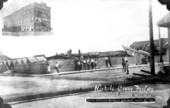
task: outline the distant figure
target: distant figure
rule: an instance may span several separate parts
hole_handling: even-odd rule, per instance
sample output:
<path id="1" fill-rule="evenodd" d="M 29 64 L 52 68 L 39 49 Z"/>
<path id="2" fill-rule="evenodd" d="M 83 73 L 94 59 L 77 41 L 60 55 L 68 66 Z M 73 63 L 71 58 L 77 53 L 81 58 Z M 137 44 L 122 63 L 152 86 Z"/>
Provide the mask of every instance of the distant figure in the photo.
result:
<path id="1" fill-rule="evenodd" d="M 81 55 L 80 60 L 80 70 L 84 69 L 83 68 L 83 63 L 84 57 L 85 56 Z"/>
<path id="2" fill-rule="evenodd" d="M 112 58 L 108 57 L 108 63 L 109 67 L 112 67 L 111 59 Z"/>
<path id="3" fill-rule="evenodd" d="M 87 67 L 87 60 L 85 58 L 83 61 L 83 69 L 85 69 L 86 71 Z"/>
<path id="4" fill-rule="evenodd" d="M 58 73 L 59 73 L 59 66 L 57 62 L 56 61 L 55 68 Z"/>
<path id="5" fill-rule="evenodd" d="M 108 67 L 108 57 L 106 57 L 104 58 L 106 67 Z"/>
<path id="6" fill-rule="evenodd" d="M 122 57 L 122 71 L 125 72 L 126 72 L 126 63 L 124 57 Z"/>
<path id="7" fill-rule="evenodd" d="M 51 68 L 50 64 L 48 64 L 47 71 L 47 72 L 51 72 Z"/>
<path id="8" fill-rule="evenodd" d="M 77 67 L 80 72 L 82 65 L 81 67 L 81 63 L 78 59 L 77 63 Z"/>
<path id="9" fill-rule="evenodd" d="M 91 62 L 91 68 L 94 69 L 94 59 L 92 57 Z"/>
<path id="10" fill-rule="evenodd" d="M 129 64 L 127 59 L 126 61 L 126 65 L 125 63 L 126 67 L 126 74 L 129 74 Z"/>
<path id="11" fill-rule="evenodd" d="M 128 60 L 126 56 L 125 55 L 124 59 L 126 62 Z"/>
<path id="12" fill-rule="evenodd" d="M 78 70 L 78 66 L 77 61 L 78 63 L 78 58 L 76 56 L 74 59 L 75 68 L 76 72 Z"/>
<path id="13" fill-rule="evenodd" d="M 91 63 L 91 59 L 88 57 L 86 61 L 87 65 L 87 68 L 89 71 Z"/>
<path id="14" fill-rule="evenodd" d="M 97 69 L 97 59 L 95 59 L 94 62 L 94 69 Z"/>
<path id="15" fill-rule="evenodd" d="M 80 60 L 82 63 L 84 59 L 83 54 L 80 58 Z"/>

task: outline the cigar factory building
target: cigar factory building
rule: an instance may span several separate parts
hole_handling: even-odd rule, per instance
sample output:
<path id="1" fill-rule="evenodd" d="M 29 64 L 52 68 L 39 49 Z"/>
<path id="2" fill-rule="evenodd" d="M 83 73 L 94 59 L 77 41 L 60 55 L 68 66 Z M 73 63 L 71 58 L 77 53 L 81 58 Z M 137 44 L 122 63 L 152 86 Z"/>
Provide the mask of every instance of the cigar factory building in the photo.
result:
<path id="1" fill-rule="evenodd" d="M 46 34 L 50 34 L 51 30 L 51 8 L 46 5 L 46 3 L 42 2 L 43 3 L 38 3 L 34 2 L 24 7 L 3 18 L 4 24 L 4 26 L 2 30 L 3 35 L 37 35 Z"/>

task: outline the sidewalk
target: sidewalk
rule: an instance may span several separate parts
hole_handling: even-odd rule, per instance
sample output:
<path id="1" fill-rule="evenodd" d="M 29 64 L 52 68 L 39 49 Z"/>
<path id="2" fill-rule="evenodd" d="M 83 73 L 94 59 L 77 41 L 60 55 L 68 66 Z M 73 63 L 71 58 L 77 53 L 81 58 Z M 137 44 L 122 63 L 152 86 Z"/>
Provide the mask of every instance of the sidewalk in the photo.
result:
<path id="1" fill-rule="evenodd" d="M 104 71 L 113 70 L 122 69 L 122 66 L 120 65 L 114 65 L 116 66 L 106 68 L 96 69 L 87 70 L 73 71 L 69 71 L 57 73 L 58 72 L 53 73 L 43 74 L 22 74 L 16 73 L 12 74 L 11 72 L 7 72 L 6 74 L 3 75 L 7 75 L 11 76 L 9 75 L 20 76 L 29 76 L 34 77 L 49 76 L 60 75 L 75 74 L 80 73 L 95 72 Z M 144 67 L 148 67 L 148 64 L 139 65 L 135 65 L 133 64 L 128 67 L 130 68 L 135 68 Z M 154 64 L 157 65 L 159 64 Z"/>

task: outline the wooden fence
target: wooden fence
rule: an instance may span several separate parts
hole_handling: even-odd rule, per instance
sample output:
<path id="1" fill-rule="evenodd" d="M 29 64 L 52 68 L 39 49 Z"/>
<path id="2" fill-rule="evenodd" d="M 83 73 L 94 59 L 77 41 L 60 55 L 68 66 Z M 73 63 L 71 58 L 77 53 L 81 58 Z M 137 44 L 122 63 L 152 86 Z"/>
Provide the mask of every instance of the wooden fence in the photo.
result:
<path id="1" fill-rule="evenodd" d="M 32 74 L 43 74 L 47 73 L 47 69 L 48 65 L 47 62 L 42 62 L 44 63 L 39 62 L 37 63 L 23 64 L 18 64 L 14 65 L 13 69 L 14 67 L 14 70 L 15 73 Z"/>

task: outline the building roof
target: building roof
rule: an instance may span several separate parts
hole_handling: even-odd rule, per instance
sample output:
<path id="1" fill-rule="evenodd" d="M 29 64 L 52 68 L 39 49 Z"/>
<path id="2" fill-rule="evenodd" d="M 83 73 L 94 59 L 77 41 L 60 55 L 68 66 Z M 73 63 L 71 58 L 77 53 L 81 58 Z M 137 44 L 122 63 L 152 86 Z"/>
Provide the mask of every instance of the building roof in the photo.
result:
<path id="1" fill-rule="evenodd" d="M 135 41 L 137 42 L 133 42 L 130 46 L 131 48 L 141 50 L 150 42 L 148 41 Z"/>
<path id="2" fill-rule="evenodd" d="M 42 62 L 47 61 L 47 57 L 46 59 L 45 55 L 35 55 L 37 56 L 33 56 L 40 62 Z"/>
<path id="3" fill-rule="evenodd" d="M 8 62 L 7 61 L 12 59 L 10 58 L 5 55 L 0 55 L 0 64 L 8 64 Z"/>
<path id="4" fill-rule="evenodd" d="M 0 55 L 0 62 L 3 62 L 5 60 L 11 60 L 11 58 L 10 58 L 5 55 Z"/>
<path id="5" fill-rule="evenodd" d="M 31 3 L 20 8 L 14 11 L 10 14 L 4 17 L 5 18 L 10 17 L 17 14 L 18 12 L 23 11 L 28 8 L 32 6 L 34 7 L 37 6 L 44 6 L 45 8 L 50 10 L 51 8 L 46 5 L 46 3 L 42 2 L 40 3 L 34 2 L 32 3 Z"/>
<path id="6" fill-rule="evenodd" d="M 23 60 L 21 59 L 23 58 L 17 58 L 16 60 L 18 64 L 24 64 Z"/>
<path id="7" fill-rule="evenodd" d="M 98 56 L 121 56 L 125 54 L 125 52 L 121 50 L 119 51 L 108 51 L 98 52 Z"/>
<path id="8" fill-rule="evenodd" d="M 149 41 L 136 41 L 138 42 L 133 42 L 130 46 L 131 48 L 141 50 L 145 50 L 146 52 L 146 49 L 150 46 Z M 155 39 L 157 40 L 154 40 L 154 44 L 156 49 L 159 50 L 159 39 Z M 162 42 L 162 46 L 164 49 L 164 47 L 168 41 L 167 38 L 161 38 Z"/>
<path id="9" fill-rule="evenodd" d="M 7 65 L 9 66 L 13 65 L 12 60 L 7 60 Z"/>
<path id="10" fill-rule="evenodd" d="M 17 64 L 17 60 L 16 59 L 12 59 L 12 62 L 14 65 Z"/>
<path id="11" fill-rule="evenodd" d="M 23 58 L 22 59 L 23 63 L 25 64 L 30 63 L 27 57 Z"/>
<path id="12" fill-rule="evenodd" d="M 30 63 L 35 63 L 39 61 L 34 57 L 28 57 L 28 59 Z"/>
<path id="13" fill-rule="evenodd" d="M 161 27 L 170 27 L 170 13 L 167 14 L 162 18 L 158 21 L 157 25 Z"/>

